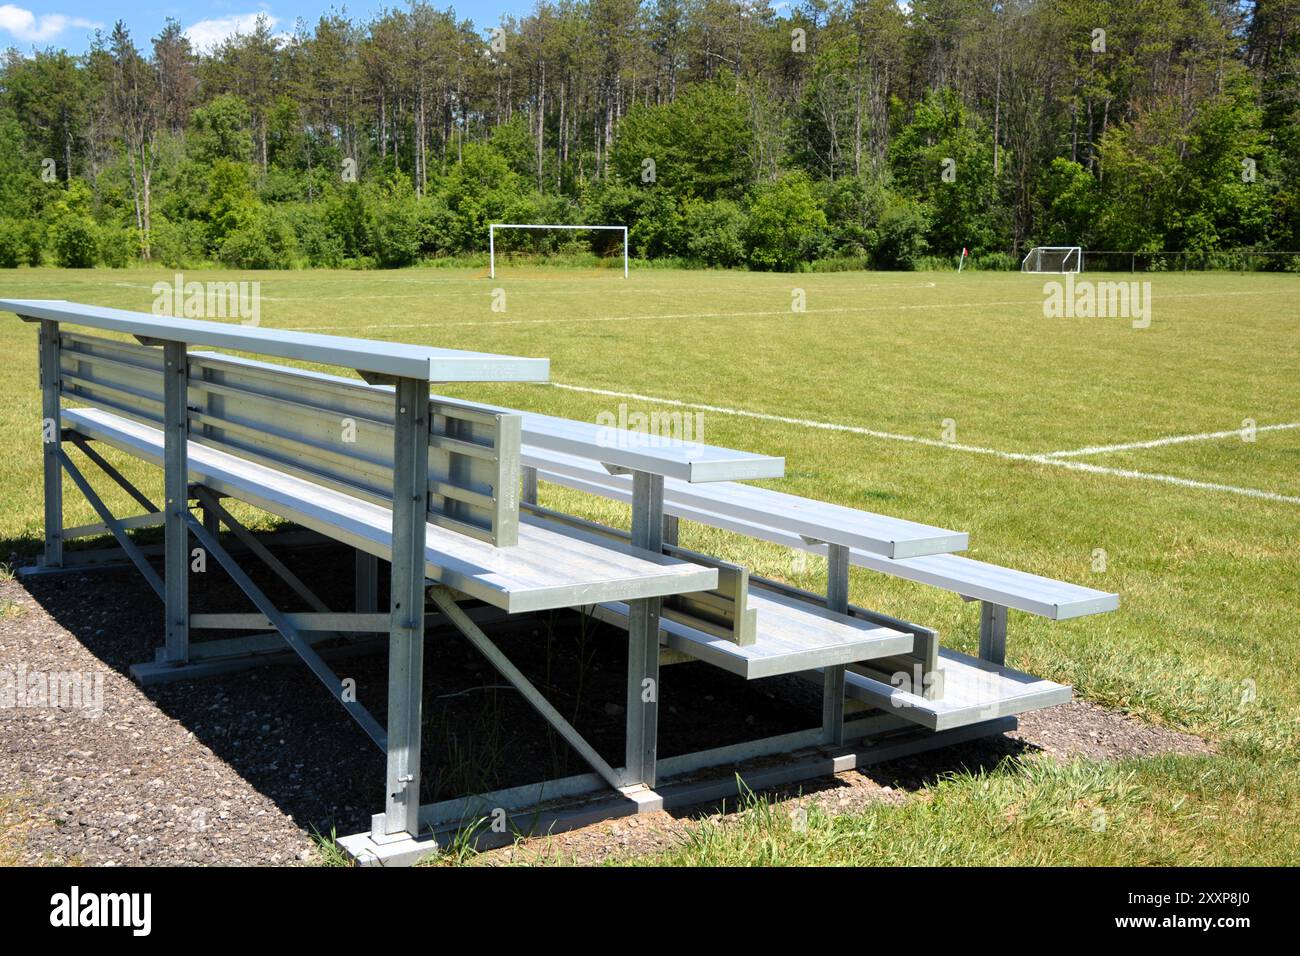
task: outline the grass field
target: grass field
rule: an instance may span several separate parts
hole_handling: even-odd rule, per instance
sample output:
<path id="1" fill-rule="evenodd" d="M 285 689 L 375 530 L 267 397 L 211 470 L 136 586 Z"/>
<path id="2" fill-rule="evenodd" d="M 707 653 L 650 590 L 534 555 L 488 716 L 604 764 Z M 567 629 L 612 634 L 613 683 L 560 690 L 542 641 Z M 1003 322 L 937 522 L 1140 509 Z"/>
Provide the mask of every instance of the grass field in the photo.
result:
<path id="1" fill-rule="evenodd" d="M 1008 663 L 1075 686 L 1083 697 L 1212 739 L 1220 754 L 1051 769 L 1029 760 L 981 777 L 955 777 L 904 804 L 845 819 L 816 818 L 798 833 L 777 815 L 752 813 L 731 828 L 713 828 L 658 862 L 812 862 L 1295 863 L 1300 857 L 1294 807 L 1300 800 L 1300 635 L 1300 278 L 1280 275 L 1162 274 L 1135 277 L 1151 282 L 1151 327 L 1136 330 L 1127 319 L 1044 319 L 1042 277 L 994 273 L 846 273 L 789 275 L 634 269 L 629 281 L 612 272 L 504 271 L 493 281 L 472 270 L 422 269 L 385 273 L 186 273 L 186 280 L 261 280 L 261 324 L 551 358 L 552 385 L 448 388 L 454 394 L 591 421 L 602 411 L 702 410 L 707 442 L 786 456 L 784 490 L 969 532 L 974 557 L 1122 593 L 1119 612 L 1057 624 L 1012 611 Z M 0 543 L 4 553 L 34 554 L 41 536 L 35 332 L 11 317 L 1 322 Z M 172 274 L 135 269 L 123 271 L 16 270 L 0 273 L 0 297 L 65 299 L 149 311 L 153 283 Z M 852 600 L 938 627 L 946 644 L 967 651 L 977 646 L 977 608 L 951 595 L 855 569 Z M 779 549 L 690 526 L 682 543 L 742 561 L 761 573 L 816 587 L 824 569 Z M 69 496 L 68 524 L 93 521 L 89 507 Z M 1089 826 L 1093 806 L 1110 808 L 1104 833 Z M 569 494 L 544 487 L 543 498 L 575 505 Z M 588 505 L 593 517 L 611 517 L 616 506 Z M 806 297 L 806 312 L 791 311 L 797 289 Z"/>

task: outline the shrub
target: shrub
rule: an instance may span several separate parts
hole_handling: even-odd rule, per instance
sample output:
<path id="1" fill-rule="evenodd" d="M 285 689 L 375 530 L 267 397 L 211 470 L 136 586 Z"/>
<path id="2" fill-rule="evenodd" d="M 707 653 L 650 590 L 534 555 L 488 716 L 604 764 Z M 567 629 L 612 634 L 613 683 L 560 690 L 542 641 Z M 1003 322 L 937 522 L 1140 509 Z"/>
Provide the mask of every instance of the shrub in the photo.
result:
<path id="1" fill-rule="evenodd" d="M 438 196 L 426 196 L 418 203 L 416 211 L 418 236 L 421 253 L 427 255 L 442 255 L 452 252 L 448 238 L 451 227 L 451 214 L 445 203 Z"/>
<path id="2" fill-rule="evenodd" d="M 791 269 L 801 262 L 814 257 L 826 238 L 827 220 L 807 176 L 801 173 L 785 175 L 775 182 L 760 189 L 751 206 L 746 235 L 751 263 L 761 269 Z"/>
<path id="3" fill-rule="evenodd" d="M 1021 262 L 1013 255 L 1001 252 L 990 252 L 971 257 L 968 266 L 985 271 L 1019 271 Z"/>
<path id="4" fill-rule="evenodd" d="M 42 264 L 44 257 L 44 250 L 47 234 L 47 230 L 43 223 L 31 220 L 24 220 L 18 224 L 18 234 L 20 238 L 20 251 L 22 259 L 28 266 L 37 267 Z"/>
<path id="5" fill-rule="evenodd" d="M 371 221 L 370 244 L 374 257 L 381 268 L 396 268 L 412 264 L 418 256 L 420 249 L 420 228 L 413 202 L 394 199 L 381 204 L 377 214 Z"/>
<path id="6" fill-rule="evenodd" d="M 686 249 L 690 256 L 710 266 L 731 267 L 743 262 L 745 251 L 743 238 L 746 227 L 746 216 L 735 202 L 723 199 L 712 202 L 693 201 L 686 204 L 683 219 Z"/>
<path id="7" fill-rule="evenodd" d="M 889 199 L 888 191 L 880 181 L 863 177 L 846 176 L 832 183 L 821 183 L 820 188 L 828 221 L 831 247 L 830 255 L 836 258 L 857 258 L 867 256 L 878 242 L 877 225 Z"/>
<path id="8" fill-rule="evenodd" d="M 682 254 L 685 245 L 680 212 L 674 199 L 665 191 L 643 186 L 631 186 L 607 180 L 590 193 L 587 200 L 587 221 L 606 224 L 626 224 L 629 228 L 628 236 L 630 252 L 635 257 L 656 258 Z"/>
<path id="9" fill-rule="evenodd" d="M 203 258 L 203 239 L 200 226 L 190 221 L 173 222 L 165 219 L 154 218 L 150 235 L 150 252 L 152 260 L 169 268 L 180 269 L 197 259 Z"/>
<path id="10" fill-rule="evenodd" d="M 134 232 L 118 226 L 107 225 L 100 227 L 98 241 L 98 256 L 101 263 L 110 268 L 125 268 L 130 261 L 136 257 L 139 247 Z"/>
<path id="11" fill-rule="evenodd" d="M 342 264 L 344 257 L 343 241 L 330 225 L 330 208 L 326 203 L 302 204 L 292 208 L 290 218 L 298 246 L 310 267 L 337 268 Z"/>
<path id="12" fill-rule="evenodd" d="M 287 269 L 292 267 L 296 245 L 293 234 L 282 218 L 261 210 L 244 225 L 232 232 L 220 246 L 218 257 L 223 264 L 241 269 Z"/>
<path id="13" fill-rule="evenodd" d="M 907 200 L 900 200 L 887 207 L 881 217 L 878 229 L 878 241 L 875 251 L 876 268 L 914 270 L 928 249 L 926 237 L 930 227 L 930 218 L 924 205 Z"/>
<path id="14" fill-rule="evenodd" d="M 325 215 L 330 234 L 337 239 L 343 258 L 361 257 L 367 253 L 370 240 L 372 213 L 366 194 L 358 183 L 348 183 L 326 207 Z"/>
<path id="15" fill-rule="evenodd" d="M 66 268 L 88 268 L 94 266 L 98 253 L 98 238 L 95 223 L 88 217 L 70 213 L 57 220 L 53 229 L 53 244 L 57 265 Z"/>
<path id="16" fill-rule="evenodd" d="M 6 221 L 0 223 L 0 268 L 16 268 L 23 260 L 23 252 L 22 239 L 17 222 Z"/>
<path id="17" fill-rule="evenodd" d="M 865 256 L 836 256 L 836 257 L 817 259 L 806 264 L 806 271 L 814 273 L 828 273 L 852 271 L 865 271 L 871 268 L 870 260 Z"/>

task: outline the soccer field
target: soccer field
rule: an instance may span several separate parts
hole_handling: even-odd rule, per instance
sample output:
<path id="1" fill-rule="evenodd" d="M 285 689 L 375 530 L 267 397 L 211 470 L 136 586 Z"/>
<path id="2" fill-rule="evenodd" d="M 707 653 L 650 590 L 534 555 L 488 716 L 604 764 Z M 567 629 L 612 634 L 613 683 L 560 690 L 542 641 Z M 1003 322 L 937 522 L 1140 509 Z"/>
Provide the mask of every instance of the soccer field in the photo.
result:
<path id="1" fill-rule="evenodd" d="M 912 863 L 943 850 L 947 862 L 1295 862 L 1300 648 L 1300 276 L 1263 274 L 1082 275 L 1077 279 L 1150 282 L 1150 325 L 1137 329 L 1129 318 L 1045 318 L 1044 283 L 1057 277 L 998 273 L 872 273 L 778 274 L 668 270 L 528 271 L 503 265 L 494 281 L 481 271 L 428 268 L 393 272 L 185 273 L 186 281 L 261 281 L 260 325 L 551 358 L 551 385 L 459 387 L 449 393 L 593 422 L 600 412 L 700 411 L 705 442 L 786 456 L 782 490 L 969 532 L 973 557 L 1120 593 L 1119 612 L 1059 623 L 1012 611 L 1007 663 L 1075 686 L 1078 696 L 1209 738 L 1220 752 L 1214 757 L 1164 757 L 1052 778 L 1040 769 L 1012 768 L 989 782 L 955 780 L 936 791 L 949 803 L 942 819 L 916 807 L 899 809 L 895 822 L 914 836 Z M 0 326 L 5 401 L 0 418 L 0 557 L 34 555 L 41 537 L 35 330 L 10 316 Z M 2 274 L 5 298 L 56 298 L 149 312 L 154 282 L 174 279 L 168 270 L 21 270 Z M 978 608 L 949 594 L 854 569 L 851 600 L 937 628 L 945 645 L 971 652 L 978 644 Z M 805 556 L 684 524 L 682 542 L 748 564 L 757 572 L 814 588 L 824 570 Z M 884 845 L 827 839 L 812 862 L 886 860 Z M 1045 793 L 1064 803 L 1060 818 L 1004 817 L 1006 806 L 1031 806 Z M 723 862 L 735 848 L 700 843 L 690 859 Z M 94 521 L 88 505 L 69 494 L 67 523 Z M 1107 806 L 1111 822 L 1104 835 L 1088 825 L 1090 806 Z M 574 505 L 570 493 L 543 486 L 543 499 Z M 610 519 L 618 506 L 592 502 L 586 512 Z M 850 824 L 822 821 L 827 834 Z M 1043 825 L 1060 838 L 1044 844 Z"/>

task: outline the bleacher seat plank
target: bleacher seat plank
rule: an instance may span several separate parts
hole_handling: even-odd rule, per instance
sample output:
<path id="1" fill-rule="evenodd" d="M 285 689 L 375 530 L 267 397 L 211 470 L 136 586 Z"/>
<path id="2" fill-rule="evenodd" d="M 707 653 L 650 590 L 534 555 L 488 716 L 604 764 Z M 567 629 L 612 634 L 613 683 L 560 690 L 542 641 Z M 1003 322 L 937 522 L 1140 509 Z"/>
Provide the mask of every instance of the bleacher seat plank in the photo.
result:
<path id="1" fill-rule="evenodd" d="M 586 605 L 613 600 L 629 600 L 718 587 L 717 571 L 526 517 L 521 519 L 518 545 L 505 549 L 431 524 L 427 525 L 426 572 L 429 578 L 512 613 Z M 391 557 L 392 510 L 192 441 L 188 444 L 191 479 L 198 483 L 386 559 Z M 64 426 L 157 465 L 163 461 L 163 438 L 161 430 L 97 409 L 69 409 L 63 415 Z"/>
<path id="2" fill-rule="evenodd" d="M 1119 607 L 1119 595 L 984 562 L 957 554 L 936 554 L 894 559 L 857 547 L 850 547 L 851 564 L 957 593 L 964 596 L 1058 620 L 1112 611 Z M 733 514 L 728 506 L 731 495 L 765 490 L 730 484 L 683 490 L 677 483 L 665 482 L 665 511 L 680 518 L 794 548 L 818 551 L 800 534 L 785 527 L 775 527 L 771 515 L 757 520 Z M 524 445 L 521 456 L 522 464 L 538 468 L 543 478 L 577 490 L 625 501 L 630 499 L 630 484 L 619 476 L 611 476 L 592 463 L 570 456 L 562 457 Z M 708 494 L 716 502 L 716 509 L 694 506 Z"/>
<path id="3" fill-rule="evenodd" d="M 130 335 L 159 342 L 176 342 L 269 355 L 279 358 L 346 367 L 377 375 L 422 379 L 429 382 L 528 382 L 547 381 L 550 360 L 406 344 L 187 318 L 181 326 L 174 318 L 99 306 L 52 300 L 0 300 L 0 308 L 30 319 L 44 319 Z"/>
<path id="4" fill-rule="evenodd" d="M 765 488 L 730 482 L 698 486 L 665 478 L 664 511 L 692 520 L 698 520 L 688 512 L 718 516 L 719 526 L 747 534 L 752 525 L 769 526 L 805 543 L 804 539 L 838 544 L 893 558 L 944 553 L 966 549 L 969 537 L 964 533 L 805 498 Z M 549 475 L 551 480 L 625 501 L 630 500 L 632 482 L 624 476 L 609 474 L 593 460 L 538 448 L 524 416 L 521 462 Z"/>

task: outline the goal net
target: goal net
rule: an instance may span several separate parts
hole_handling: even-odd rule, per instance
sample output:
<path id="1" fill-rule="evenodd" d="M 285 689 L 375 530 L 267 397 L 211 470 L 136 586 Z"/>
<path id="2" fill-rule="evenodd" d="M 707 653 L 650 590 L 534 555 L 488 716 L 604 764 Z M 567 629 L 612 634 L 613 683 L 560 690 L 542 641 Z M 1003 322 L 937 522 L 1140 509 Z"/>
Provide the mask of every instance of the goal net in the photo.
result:
<path id="1" fill-rule="evenodd" d="M 1031 249 L 1022 260 L 1022 272 L 1037 273 L 1077 273 L 1082 271 L 1082 254 L 1081 247 L 1073 246 L 1038 246 Z"/>
<path id="2" fill-rule="evenodd" d="M 623 275 L 628 278 L 628 231 L 626 226 L 614 225 L 584 225 L 491 223 L 489 230 L 490 277 L 495 278 L 498 260 L 508 257 L 528 257 L 534 259 L 549 255 L 582 252 L 599 256 L 607 248 L 616 248 L 621 243 Z"/>

